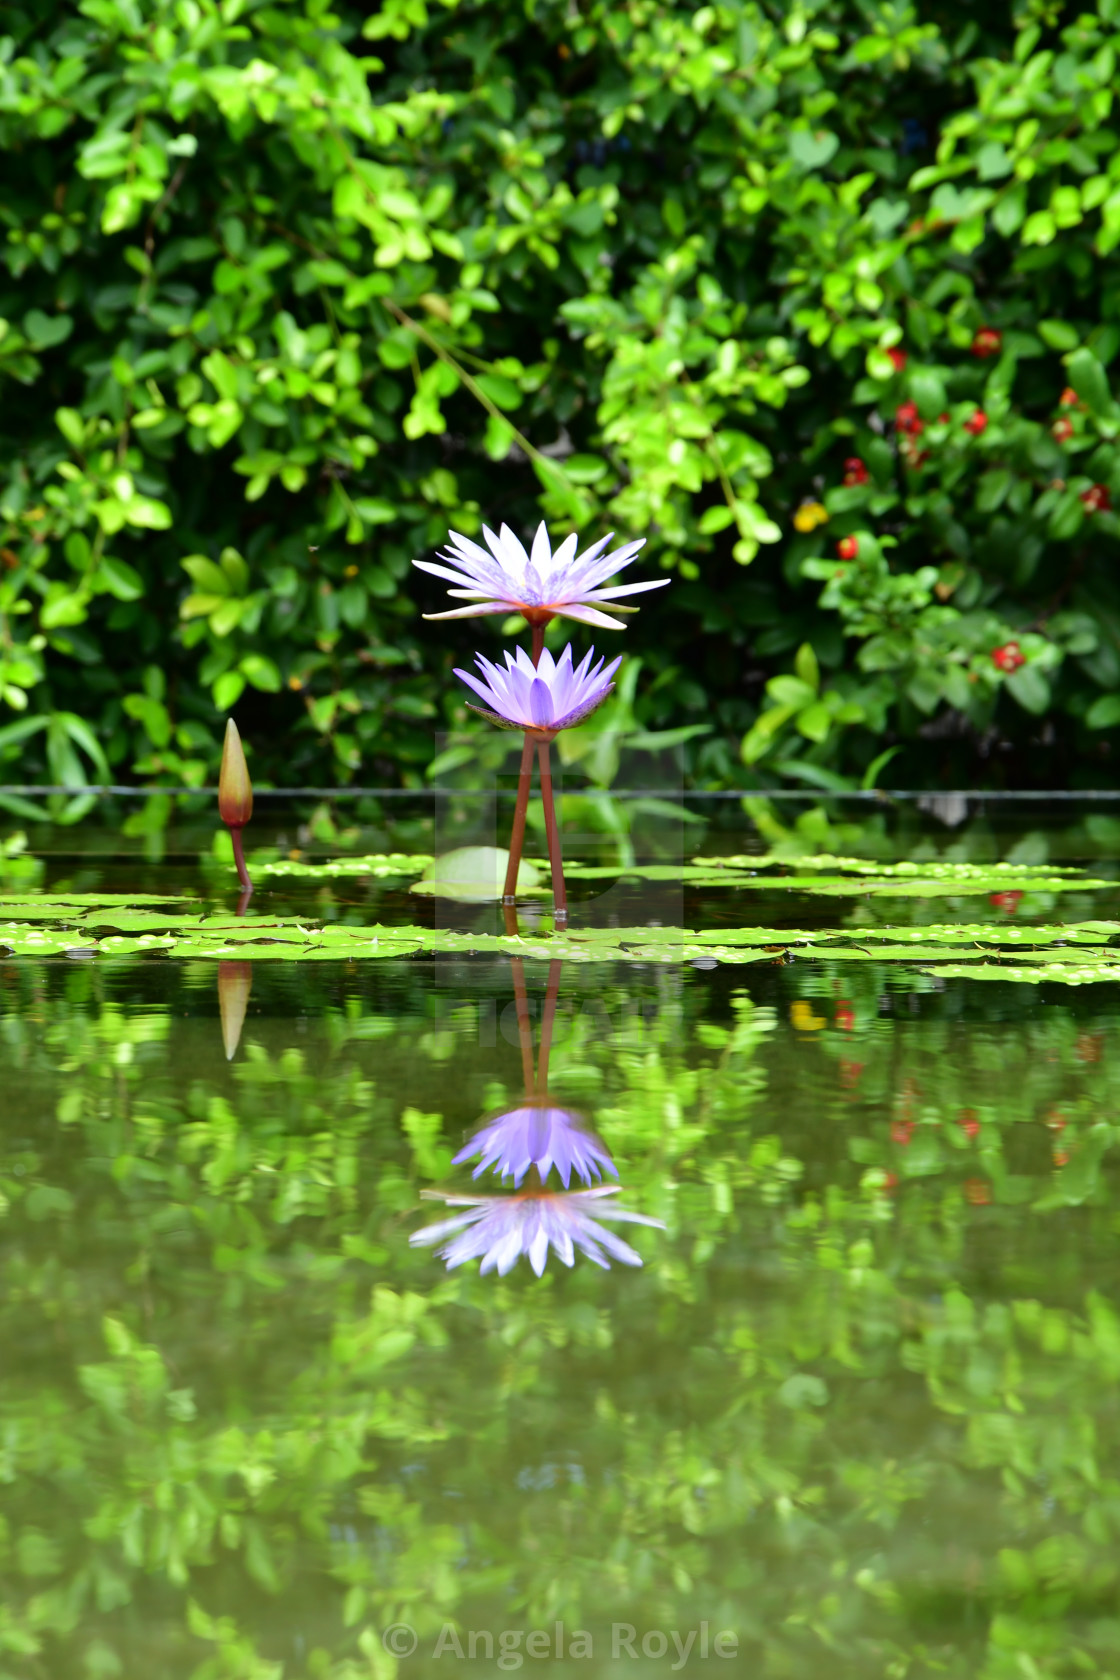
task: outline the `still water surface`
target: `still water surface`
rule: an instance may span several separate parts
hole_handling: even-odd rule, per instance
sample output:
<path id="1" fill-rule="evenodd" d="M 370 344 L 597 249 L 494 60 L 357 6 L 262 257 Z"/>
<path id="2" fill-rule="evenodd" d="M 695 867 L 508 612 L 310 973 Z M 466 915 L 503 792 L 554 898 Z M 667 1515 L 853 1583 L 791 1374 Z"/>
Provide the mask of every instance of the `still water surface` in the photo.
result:
<path id="1" fill-rule="evenodd" d="M 738 968 L 557 964 L 454 956 L 349 964 L 43 960 L 0 961 L 0 1192 L 0 1677 L 328 1680 L 509 1671 L 579 1676 L 1016 1677 L 1120 1674 L 1120 1206 L 1116 1174 L 1120 1064 L 1116 989 L 938 980 L 912 967 L 803 960 Z M 859 900 L 803 901 L 779 894 L 689 900 L 687 924 L 850 921 Z M 267 899 L 353 919 L 421 918 L 416 902 L 351 883 Z M 121 865 L 59 853 L 37 886 L 114 885 Z M 1061 906 L 937 904 L 938 919 L 1057 914 Z M 491 1220 L 457 1230 L 485 1258 L 448 1268 L 457 1234 L 414 1240 L 467 1213 Z M 203 892 L 197 861 L 179 860 L 142 884 Z M 546 1141 L 569 1166 L 571 1201 L 555 1165 L 540 1196 Z M 1120 886 L 1093 899 L 1090 915 L 1117 916 Z M 898 902 L 891 915 L 930 920 L 931 907 Z M 1080 848 L 1035 834 L 1056 859 Z M 494 1197 L 482 1210 L 446 1197 Z"/>

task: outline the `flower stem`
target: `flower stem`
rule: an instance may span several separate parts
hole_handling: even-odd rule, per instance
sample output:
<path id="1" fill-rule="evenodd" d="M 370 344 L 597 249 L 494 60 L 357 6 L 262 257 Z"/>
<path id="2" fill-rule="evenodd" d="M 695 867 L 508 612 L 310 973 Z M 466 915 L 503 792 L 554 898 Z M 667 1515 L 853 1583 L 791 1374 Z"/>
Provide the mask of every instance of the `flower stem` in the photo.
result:
<path id="1" fill-rule="evenodd" d="M 544 646 L 545 623 L 533 623 L 531 627 L 532 635 L 531 657 L 534 667 L 539 665 Z"/>
<path id="2" fill-rule="evenodd" d="M 562 963 L 558 958 L 550 962 L 547 989 L 542 1018 L 536 1090 L 541 1097 L 548 1091 L 548 1069 Z"/>
<path id="3" fill-rule="evenodd" d="M 511 961 L 513 977 L 524 1083 L 527 1096 L 531 1096 L 535 1089 L 532 1031 L 523 960 L 514 957 Z"/>
<path id="4" fill-rule="evenodd" d="M 550 758 L 550 741 L 541 740 L 538 747 L 540 780 L 550 861 L 553 879 L 554 913 L 557 922 L 566 922 L 568 916 L 566 888 L 564 879 L 560 837 L 554 805 Z"/>
<path id="5" fill-rule="evenodd" d="M 230 826 L 230 831 L 239 881 L 244 892 L 251 894 L 253 890 L 253 884 L 247 870 L 244 854 L 242 836 L 242 830 L 240 826 Z"/>
<path id="6" fill-rule="evenodd" d="M 520 766 L 517 796 L 510 839 L 509 856 L 503 896 L 503 903 L 511 904 L 515 902 L 517 877 L 521 860 L 532 772 L 533 744 L 530 734 L 526 733 Z"/>

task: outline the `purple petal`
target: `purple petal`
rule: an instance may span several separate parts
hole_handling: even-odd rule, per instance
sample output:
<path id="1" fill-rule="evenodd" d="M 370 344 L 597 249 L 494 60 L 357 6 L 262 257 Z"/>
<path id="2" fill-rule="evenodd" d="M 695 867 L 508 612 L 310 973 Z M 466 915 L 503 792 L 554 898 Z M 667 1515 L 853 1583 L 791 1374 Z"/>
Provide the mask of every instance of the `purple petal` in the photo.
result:
<path id="1" fill-rule="evenodd" d="M 543 726 L 550 726 L 553 720 L 553 708 L 551 692 L 546 682 L 537 677 L 533 680 L 529 695 L 531 716 L 534 723 Z"/>

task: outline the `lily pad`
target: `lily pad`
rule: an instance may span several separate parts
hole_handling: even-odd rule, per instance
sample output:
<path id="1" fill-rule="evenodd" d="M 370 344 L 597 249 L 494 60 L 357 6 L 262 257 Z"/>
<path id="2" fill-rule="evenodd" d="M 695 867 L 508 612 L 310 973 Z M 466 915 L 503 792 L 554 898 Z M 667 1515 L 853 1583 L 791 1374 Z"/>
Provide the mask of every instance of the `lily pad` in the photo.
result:
<path id="1" fill-rule="evenodd" d="M 482 846 L 456 849 L 431 860 L 420 880 L 414 883 L 410 890 L 415 893 L 470 903 L 494 902 L 502 897 L 510 852 L 500 848 Z M 542 884 L 540 870 L 529 860 L 521 859 L 517 877 L 517 893 L 523 896 L 551 891 Z"/>
<path id="2" fill-rule="evenodd" d="M 296 859 L 281 859 L 254 865 L 254 874 L 263 879 L 281 879 L 286 878 L 321 879 L 343 877 L 369 877 L 380 878 L 420 874 L 433 863 L 431 854 L 391 853 L 346 857 L 311 863 Z"/>

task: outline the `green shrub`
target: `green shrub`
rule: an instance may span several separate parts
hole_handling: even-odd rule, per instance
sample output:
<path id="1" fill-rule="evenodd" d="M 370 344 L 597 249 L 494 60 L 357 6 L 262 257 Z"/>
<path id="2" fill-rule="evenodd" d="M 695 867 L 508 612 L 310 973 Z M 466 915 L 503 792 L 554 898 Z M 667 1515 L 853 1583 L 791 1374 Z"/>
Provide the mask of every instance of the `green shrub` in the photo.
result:
<path id="1" fill-rule="evenodd" d="M 676 586 L 644 608 L 628 639 L 646 662 L 641 722 L 713 725 L 691 749 L 698 782 L 767 785 L 784 775 L 828 785 L 891 774 L 894 783 L 975 774 L 978 751 L 998 777 L 1097 779 L 1120 722 L 1120 592 L 1115 575 L 1120 417 L 1107 374 L 1120 343 L 1120 154 L 1112 95 L 1120 0 L 1081 13 L 1035 0 L 1006 22 L 970 7 L 867 0 L 679 6 L 660 0 L 463 4 L 389 0 L 378 10 L 317 0 L 85 0 L 48 9 L 9 7 L 0 58 L 0 142 L 5 154 L 0 535 L 0 772 L 5 780 L 157 779 L 200 783 L 215 770 L 222 713 L 236 706 L 261 779 L 423 782 L 434 730 L 465 718 L 449 666 L 498 626 L 430 629 L 418 614 L 445 604 L 409 561 L 484 520 L 649 534 L 643 570 L 674 569 Z"/>

